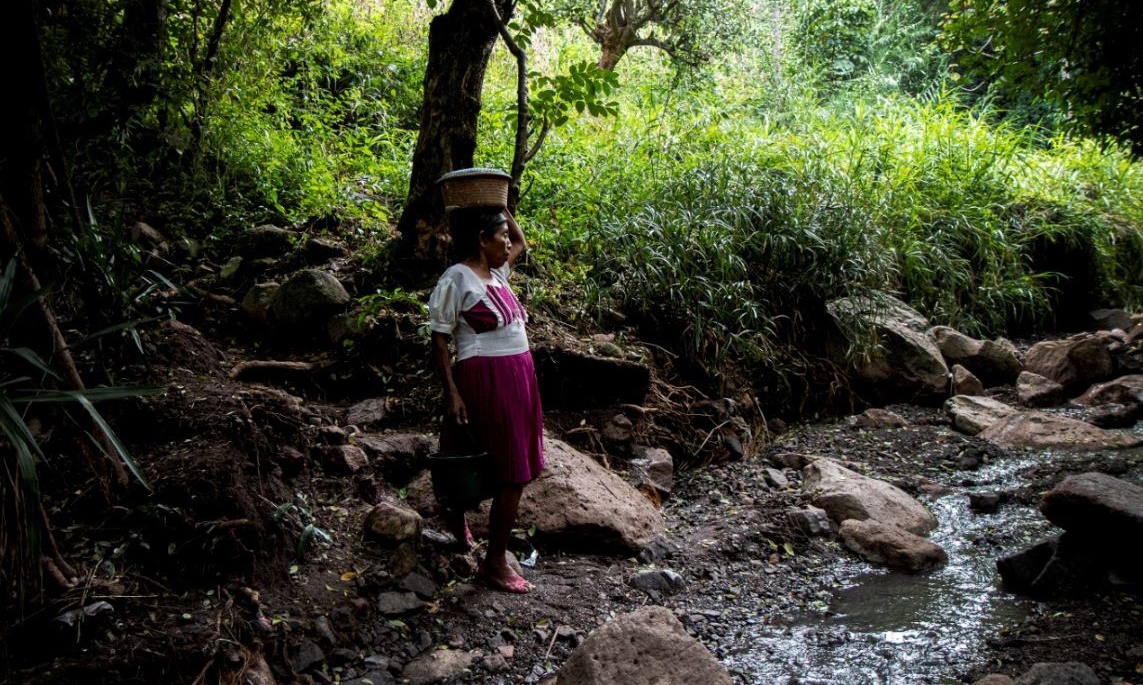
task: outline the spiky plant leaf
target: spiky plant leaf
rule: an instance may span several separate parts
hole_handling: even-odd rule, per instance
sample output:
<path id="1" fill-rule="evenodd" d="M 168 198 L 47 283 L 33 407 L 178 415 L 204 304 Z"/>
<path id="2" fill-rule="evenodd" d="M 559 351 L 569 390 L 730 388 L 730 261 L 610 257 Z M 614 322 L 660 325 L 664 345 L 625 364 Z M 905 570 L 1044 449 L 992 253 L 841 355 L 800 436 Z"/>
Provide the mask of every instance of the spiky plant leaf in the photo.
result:
<path id="1" fill-rule="evenodd" d="M 43 458 L 43 454 L 39 445 L 16 408 L 5 394 L 0 393 L 0 429 L 15 449 L 17 465 L 23 487 L 37 499 L 39 498 L 39 486 L 36 468 L 36 457 Z"/>
<path id="2" fill-rule="evenodd" d="M 0 353 L 6 353 L 20 358 L 50 377 L 57 380 L 62 380 L 61 376 L 36 352 L 29 348 L 22 347 L 18 348 L 8 348 L 0 349 Z"/>
<path id="3" fill-rule="evenodd" d="M 34 390 L 25 395 L 13 397 L 12 402 L 19 404 L 32 404 L 30 403 L 81 401 L 81 399 L 94 402 L 160 394 L 164 392 L 164 388 L 153 386 L 118 386 L 116 387 L 106 387 L 88 388 L 80 391 L 66 390 Z"/>
<path id="4" fill-rule="evenodd" d="M 149 491 L 153 490 L 148 481 L 115 432 L 90 400 L 81 393 L 76 393 L 75 398 L 87 412 L 111 445 L 117 456 L 140 484 Z"/>
<path id="5" fill-rule="evenodd" d="M 0 277 L 0 311 L 6 310 L 14 285 L 14 280 L 17 263 L 17 257 L 13 256 L 9 261 Z"/>

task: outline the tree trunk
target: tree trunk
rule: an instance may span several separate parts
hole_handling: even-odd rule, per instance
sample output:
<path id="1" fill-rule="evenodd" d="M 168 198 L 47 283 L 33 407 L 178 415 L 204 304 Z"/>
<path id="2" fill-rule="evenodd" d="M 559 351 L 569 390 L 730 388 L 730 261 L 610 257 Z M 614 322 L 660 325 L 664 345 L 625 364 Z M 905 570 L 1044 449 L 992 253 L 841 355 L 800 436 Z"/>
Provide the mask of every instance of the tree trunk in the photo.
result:
<path id="1" fill-rule="evenodd" d="M 0 145 L 0 192 L 20 226 L 26 244 L 40 248 L 46 243 L 48 223 L 43 201 L 43 182 L 45 159 L 44 131 L 39 118 L 39 108 L 45 97 L 38 56 L 39 50 L 38 36 L 32 2 L 8 2 L 0 13 L 0 34 L 6 59 L 0 77 L 0 88 L 13 96 L 9 101 L 7 123 Z M 0 257 L 5 264 L 16 249 L 16 245 L 6 244 Z"/>
<path id="2" fill-rule="evenodd" d="M 599 68 L 606 71 L 614 71 L 617 65 L 626 52 L 626 47 L 619 45 L 612 45 L 605 43 L 601 45 L 601 50 L 598 65 Z"/>
<path id="3" fill-rule="evenodd" d="M 429 34 L 429 55 L 424 80 L 424 100 L 421 123 L 413 160 L 409 192 L 405 208 L 398 223 L 405 254 L 426 268 L 430 265 L 443 265 L 447 259 L 449 243 L 442 199 L 435 182 L 440 175 L 455 169 L 471 167 L 473 163 L 484 76 L 489 59 L 498 37 L 498 27 L 489 0 L 453 0 L 448 12 L 433 19 Z M 513 5 L 503 0 L 494 0 L 503 20 L 508 21 Z"/>

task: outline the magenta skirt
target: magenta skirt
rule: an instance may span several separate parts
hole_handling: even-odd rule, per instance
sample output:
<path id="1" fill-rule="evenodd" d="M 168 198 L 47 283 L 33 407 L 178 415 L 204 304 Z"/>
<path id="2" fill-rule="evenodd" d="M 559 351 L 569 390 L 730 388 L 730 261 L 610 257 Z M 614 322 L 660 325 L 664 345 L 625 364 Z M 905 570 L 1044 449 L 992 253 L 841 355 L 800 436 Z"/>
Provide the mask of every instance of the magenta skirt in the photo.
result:
<path id="1" fill-rule="evenodd" d="M 542 436 L 543 420 L 539 388 L 531 353 L 525 352 L 517 355 L 490 357 L 471 357 L 454 364 L 453 375 L 467 410 L 472 436 L 491 455 L 497 482 L 517 484 L 527 483 L 537 478 L 544 467 Z M 440 438 L 442 452 L 465 448 L 467 436 L 446 418 Z"/>

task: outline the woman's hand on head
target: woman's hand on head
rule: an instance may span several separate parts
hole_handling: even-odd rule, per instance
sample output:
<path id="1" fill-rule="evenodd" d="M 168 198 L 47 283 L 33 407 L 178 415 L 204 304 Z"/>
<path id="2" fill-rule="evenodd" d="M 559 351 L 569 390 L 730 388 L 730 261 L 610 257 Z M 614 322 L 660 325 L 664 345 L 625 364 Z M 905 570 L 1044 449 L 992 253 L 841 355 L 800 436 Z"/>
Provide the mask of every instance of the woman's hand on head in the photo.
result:
<path id="1" fill-rule="evenodd" d="M 506 217 L 509 230 L 509 237 L 511 242 L 511 246 L 509 250 L 508 263 L 513 264 L 526 249 L 527 245 L 524 234 L 520 226 L 509 209 L 505 208 L 503 211 Z"/>

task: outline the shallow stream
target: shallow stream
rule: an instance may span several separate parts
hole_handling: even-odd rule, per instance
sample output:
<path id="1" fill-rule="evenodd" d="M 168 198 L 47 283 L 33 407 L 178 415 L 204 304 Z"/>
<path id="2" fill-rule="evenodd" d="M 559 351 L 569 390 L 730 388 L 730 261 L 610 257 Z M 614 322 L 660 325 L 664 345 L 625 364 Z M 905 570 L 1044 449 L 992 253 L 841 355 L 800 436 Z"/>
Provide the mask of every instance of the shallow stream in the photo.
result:
<path id="1" fill-rule="evenodd" d="M 1019 485 L 1016 474 L 1032 461 L 1008 459 L 992 463 L 972 474 L 972 486 L 954 484 L 940 497 L 926 501 L 940 525 L 929 537 L 948 552 L 949 564 L 930 574 L 915 575 L 879 570 L 855 561 L 847 561 L 841 573 L 843 585 L 826 611 L 797 617 L 784 625 L 758 625 L 748 628 L 723 662 L 742 682 L 761 685 L 907 685 L 960 683 L 958 676 L 979 660 L 984 642 L 1003 626 L 1018 622 L 1031 605 L 1029 600 L 1002 590 L 994 561 L 1048 535 L 1051 526 L 1035 508 L 1003 504 L 996 513 L 982 514 L 969 510 L 969 493 L 1011 490 Z M 1036 462 L 1067 456 L 1040 455 Z"/>

